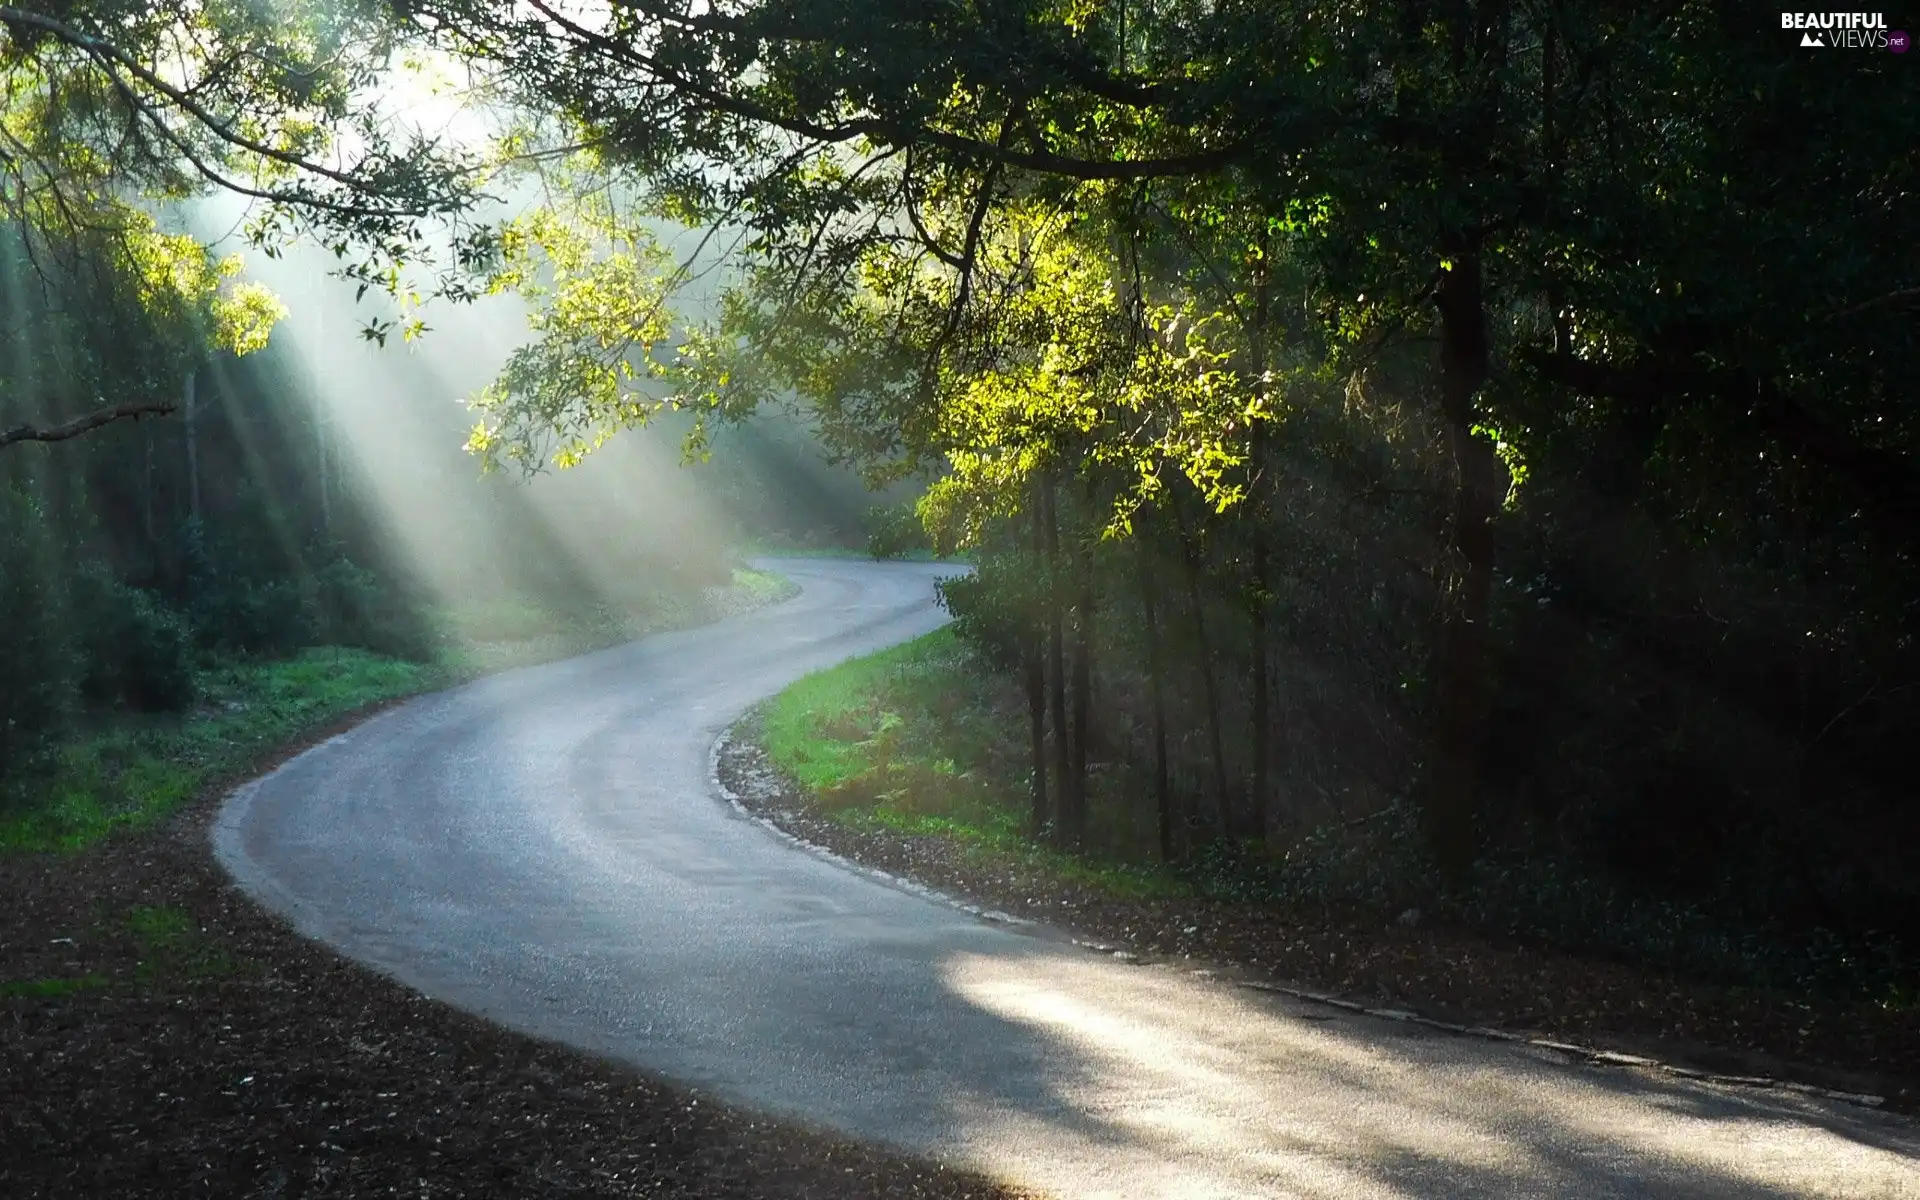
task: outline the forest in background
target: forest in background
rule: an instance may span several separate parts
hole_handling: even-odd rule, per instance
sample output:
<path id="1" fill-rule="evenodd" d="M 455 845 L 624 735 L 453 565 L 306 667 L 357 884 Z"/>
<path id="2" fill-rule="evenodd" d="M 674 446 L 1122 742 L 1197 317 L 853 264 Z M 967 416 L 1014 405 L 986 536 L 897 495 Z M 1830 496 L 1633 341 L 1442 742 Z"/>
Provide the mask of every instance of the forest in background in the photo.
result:
<path id="1" fill-rule="evenodd" d="M 634 4 L 614 20 L 470 0 L 318 10 L 322 55 L 249 12 L 167 18 L 148 28 L 7 9 L 18 47 L 52 81 L 34 131 L 94 147 L 125 145 L 99 112 L 128 115 L 139 155 L 101 159 L 121 186 L 188 190 L 154 162 L 268 168 L 263 245 L 301 229 L 335 249 L 343 275 L 402 305 L 385 327 L 420 332 L 411 289 L 448 301 L 514 294 L 536 322 L 476 396 L 465 445 L 487 466 L 594 468 L 638 427 L 679 421 L 696 440 L 796 396 L 836 457 L 883 486 L 935 476 L 916 513 L 931 543 L 970 551 L 979 571 L 945 591 L 960 634 L 1016 689 L 1028 720 L 1032 833 L 1067 849 L 1224 860 L 1256 876 L 1291 856 L 1354 866 L 1325 885 L 1330 902 L 1425 905 L 1506 930 L 1688 959 L 1776 961 L 1792 979 L 1912 1001 L 1920 903 L 1904 851 L 1920 832 L 1906 749 L 1920 730 L 1916 308 L 1912 65 L 1889 53 L 1807 53 L 1760 16 L 1687 0 L 1634 11 L 1598 3 L 1182 4 L 997 2 L 959 12 L 818 3 Z M 472 69 L 503 123 L 473 155 L 425 137 L 373 144 L 346 170 L 313 159 L 312 119 L 358 131 L 367 75 L 398 42 Z M 76 193 L 108 213 L 126 197 L 81 169 L 28 154 L 9 203 L 28 226 L 55 225 Z M 212 47 L 193 103 L 88 41 L 139 54 L 181 19 Z M 692 311 L 673 311 L 692 263 L 656 235 L 663 222 L 721 240 L 735 269 Z M 122 564 L 188 609 L 184 542 Z M 510 175 L 537 181 L 540 205 L 494 222 L 475 197 Z M 258 66 L 262 43 L 324 74 L 329 90 Z M 99 431 L 87 455 L 143 453 L 134 427 Z M 212 113 L 241 114 L 274 137 L 240 139 Z M 289 577 L 318 579 L 336 561 L 330 549 Z M 61 554 L 24 533 L 21 554 Z"/>
<path id="2" fill-rule="evenodd" d="M 0 430 L 49 427 L 109 396 L 123 403 L 173 400 L 176 411 L 108 424 L 75 438 L 0 450 L 0 762 L 0 821 L 49 803 L 40 792 L 64 781 L 56 757 L 76 738 L 141 717 L 240 704 L 219 686 L 229 673 L 291 660 L 316 647 L 349 648 L 409 663 L 484 666 L 489 645 L 538 639 L 584 648 L 696 609 L 706 588 L 728 584 L 742 544 L 851 545 L 861 536 L 865 488 L 827 466 L 803 422 L 775 419 L 718 434 L 707 462 L 682 470 L 677 429 L 662 429 L 648 452 L 604 464 L 629 502 L 609 505 L 596 488 L 545 488 L 536 502 L 526 481 L 482 474 L 459 446 L 465 427 L 456 365 L 472 345 L 370 345 L 343 319 L 328 340 L 308 309 L 238 356 L 211 334 L 217 318 L 204 292 L 195 306 L 146 305 L 116 246 L 98 245 L 56 261 L 34 256 L 16 227 L 0 255 L 8 324 L 0 344 Z"/>

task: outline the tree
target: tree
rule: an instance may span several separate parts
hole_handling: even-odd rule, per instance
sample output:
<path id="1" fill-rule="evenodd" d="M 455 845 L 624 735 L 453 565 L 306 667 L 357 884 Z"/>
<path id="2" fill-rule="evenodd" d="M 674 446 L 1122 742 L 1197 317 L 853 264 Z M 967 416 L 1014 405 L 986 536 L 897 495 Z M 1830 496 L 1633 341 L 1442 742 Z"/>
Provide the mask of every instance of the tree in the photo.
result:
<path id="1" fill-rule="evenodd" d="M 209 309 L 211 344 L 244 351 L 262 342 L 276 307 L 256 286 L 218 283 L 236 274 L 238 259 L 213 260 L 195 239 L 165 231 L 153 214 L 217 188 L 260 202 L 249 233 L 269 253 L 280 238 L 302 232 L 331 244 L 351 277 L 401 294 L 401 268 L 420 261 L 446 221 L 458 222 L 478 201 L 479 157 L 404 126 L 381 94 L 381 73 L 394 65 L 405 29 L 379 4 L 296 7 L 125 5 L 0 5 L 0 60 L 8 84 L 0 106 L 0 216 L 19 231 L 29 258 L 42 271 L 90 262 L 117 276 L 140 298 L 167 311 Z M 67 439 L 119 420 L 173 411 L 177 401 L 167 394 L 101 398 L 91 410 L 5 429 L 0 444 Z M 464 256 L 482 253 L 483 235 L 458 244 Z M 448 274 L 443 289 L 458 295 L 462 278 Z"/>

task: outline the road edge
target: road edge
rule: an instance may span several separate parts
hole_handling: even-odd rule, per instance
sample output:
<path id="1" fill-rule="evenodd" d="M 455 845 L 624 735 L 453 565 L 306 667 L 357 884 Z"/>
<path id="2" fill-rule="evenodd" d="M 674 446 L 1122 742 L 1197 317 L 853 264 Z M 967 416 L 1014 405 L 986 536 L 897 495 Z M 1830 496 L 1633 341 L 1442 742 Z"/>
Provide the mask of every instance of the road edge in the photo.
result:
<path id="1" fill-rule="evenodd" d="M 1208 967 L 1185 968 L 1167 962 L 1177 971 L 1243 990 L 1277 995 L 1366 1017 L 1422 1027 L 1453 1035 L 1516 1045 L 1556 1055 L 1565 1061 L 1593 1066 L 1641 1070 L 1714 1086 L 1744 1090 L 1781 1092 L 1898 1115 L 1886 1106 L 1886 1096 L 1831 1088 L 1768 1076 L 1719 1073 L 1643 1055 L 1631 1054 L 1560 1039 L 1538 1037 L 1482 1025 L 1468 1025 L 1426 1016 L 1409 1009 L 1369 1006 L 1321 991 L 1268 981 L 1235 978 Z M 917 881 L 865 864 L 799 836 L 750 806 L 721 778 L 721 759 L 750 715 L 751 710 L 736 716 L 713 742 L 708 757 L 708 787 L 738 814 L 795 847 L 859 875 L 990 922 L 1007 925 L 1042 936 L 1050 935 L 1092 952 L 1139 961 L 1133 953 L 1117 945 L 1079 937 L 1069 930 L 992 909 Z"/>

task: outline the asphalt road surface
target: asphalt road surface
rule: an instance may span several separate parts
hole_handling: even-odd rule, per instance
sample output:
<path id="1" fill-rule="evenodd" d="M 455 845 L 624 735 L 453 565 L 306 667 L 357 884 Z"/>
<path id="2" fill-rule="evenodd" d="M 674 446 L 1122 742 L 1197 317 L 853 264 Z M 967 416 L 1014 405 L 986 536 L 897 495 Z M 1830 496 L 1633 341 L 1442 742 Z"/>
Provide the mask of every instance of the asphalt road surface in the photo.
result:
<path id="1" fill-rule="evenodd" d="M 389 710 L 234 793 L 214 834 L 221 859 L 252 895 L 343 952 L 432 995 L 515 1028 L 618 1058 L 752 1106 L 970 1166 L 1066 1197 L 1174 1198 L 1527 1196 L 1920 1198 L 1920 1127 L 1896 1117 L 1779 1092 L 1708 1086 L 1644 1071 L 1576 1064 L 1547 1053 L 1234 989 L 1169 967 L 1131 965 L 898 889 L 788 843 L 717 798 L 709 778 L 710 747 L 736 714 L 808 671 L 936 629 L 932 565 L 790 560 L 773 564 L 804 587 L 794 600 L 717 624 L 477 682 Z"/>

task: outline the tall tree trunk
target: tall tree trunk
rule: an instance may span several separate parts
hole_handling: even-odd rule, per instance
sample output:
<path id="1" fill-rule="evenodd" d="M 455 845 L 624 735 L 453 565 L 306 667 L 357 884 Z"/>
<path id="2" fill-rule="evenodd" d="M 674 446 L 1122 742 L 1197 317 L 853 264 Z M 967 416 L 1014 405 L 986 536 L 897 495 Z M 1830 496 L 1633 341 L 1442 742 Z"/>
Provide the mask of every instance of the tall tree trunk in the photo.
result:
<path id="1" fill-rule="evenodd" d="M 1071 799 L 1072 809 L 1064 814 L 1064 841 L 1069 848 L 1077 850 L 1084 845 L 1088 788 L 1089 735 L 1094 622 L 1097 616 L 1091 546 L 1086 538 L 1077 539 L 1075 557 L 1077 590 L 1072 657 L 1072 785 L 1063 799 Z"/>
<path id="2" fill-rule="evenodd" d="M 1420 807 L 1426 838 L 1443 872 L 1455 880 L 1464 878 L 1475 852 L 1475 822 L 1490 693 L 1487 665 L 1489 603 L 1494 566 L 1494 525 L 1503 492 L 1505 471 L 1490 440 L 1472 433 L 1478 417 L 1477 396 L 1489 376 L 1489 353 L 1478 245 L 1463 244 L 1453 251 L 1451 269 L 1442 272 L 1436 299 L 1440 320 L 1441 396 L 1445 434 L 1453 474 L 1447 555 L 1431 660 L 1432 695 L 1428 756 L 1420 787 Z"/>
<path id="3" fill-rule="evenodd" d="M 1269 590 L 1269 482 L 1266 478 L 1267 425 L 1265 419 L 1255 419 L 1250 427 L 1249 454 L 1251 477 L 1248 519 L 1251 524 L 1251 584 L 1248 600 L 1251 646 L 1249 667 L 1251 691 L 1251 750 L 1252 754 L 1251 815 L 1254 834 L 1264 839 L 1273 833 L 1271 762 L 1272 731 L 1268 634 Z M 1254 305 L 1249 335 L 1253 373 L 1259 396 L 1265 400 L 1270 306 L 1270 267 L 1267 240 L 1263 234 L 1258 258 L 1254 265 Z"/>
<path id="4" fill-rule="evenodd" d="M 1046 587 L 1049 707 L 1054 738 L 1054 757 L 1056 788 L 1055 805 L 1061 815 L 1070 812 L 1074 806 L 1071 752 L 1067 714 L 1063 608 L 1060 585 L 1058 521 L 1053 481 L 1050 476 L 1044 482 L 1043 500 L 1046 550 Z M 1060 837 L 1064 819 L 1053 824 L 1056 841 Z"/>
<path id="5" fill-rule="evenodd" d="M 328 420 L 323 414 L 317 422 L 319 505 L 323 538 L 330 538 L 332 530 L 332 489 L 330 477 L 331 442 Z"/>
<path id="6" fill-rule="evenodd" d="M 1214 660 L 1200 586 L 1200 570 L 1193 537 L 1182 527 L 1180 535 L 1186 588 L 1198 643 L 1207 736 L 1210 756 L 1215 827 L 1217 832 L 1229 828 L 1230 812 L 1220 706 L 1214 670 Z"/>
<path id="7" fill-rule="evenodd" d="M 1030 825 L 1033 837 L 1046 835 L 1050 822 L 1048 799 L 1046 747 L 1046 675 L 1044 657 L 1045 638 L 1039 612 L 1026 614 L 1032 619 L 1022 633 L 1022 652 L 1029 720 L 1032 778 Z M 1036 486 L 1031 515 L 1033 548 L 1037 561 L 1044 561 L 1046 546 L 1043 496 Z"/>
<path id="8" fill-rule="evenodd" d="M 1150 695 L 1154 765 L 1153 781 L 1157 815 L 1160 852 L 1163 862 L 1172 862 L 1176 856 L 1175 821 L 1169 775 L 1166 696 L 1153 568 L 1145 539 L 1136 537 L 1139 553 L 1139 578 L 1143 607 Z"/>
<path id="9" fill-rule="evenodd" d="M 330 476 L 332 455 L 331 416 L 326 396 L 316 396 L 314 413 L 318 463 L 319 505 L 323 540 L 330 540 L 332 533 L 332 489 Z M 324 353 L 325 339 L 325 317 L 320 314 L 317 339 Z"/>
<path id="10" fill-rule="evenodd" d="M 1267 594 L 1268 553 L 1262 516 L 1256 512 L 1254 542 L 1252 550 L 1252 595 L 1249 602 L 1251 645 L 1249 668 L 1251 691 L 1251 749 L 1252 759 L 1251 800 L 1253 832 L 1264 839 L 1272 833 L 1274 822 L 1270 757 L 1272 733 L 1269 637 Z"/>
<path id="11" fill-rule="evenodd" d="M 148 555 L 153 565 L 153 575 L 156 580 L 160 573 L 160 548 L 154 499 L 154 466 L 155 442 L 152 422 L 142 422 L 144 429 L 142 500 L 142 522 Z"/>
<path id="12" fill-rule="evenodd" d="M 191 370 L 186 375 L 183 387 L 183 403 L 188 480 L 189 484 L 189 517 L 197 524 L 202 520 L 202 512 L 197 430 L 197 371 Z"/>

